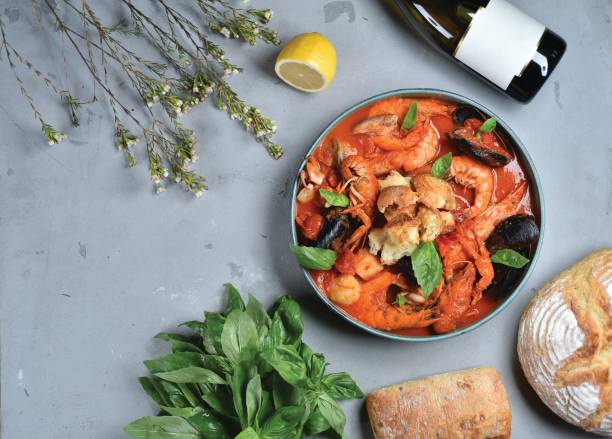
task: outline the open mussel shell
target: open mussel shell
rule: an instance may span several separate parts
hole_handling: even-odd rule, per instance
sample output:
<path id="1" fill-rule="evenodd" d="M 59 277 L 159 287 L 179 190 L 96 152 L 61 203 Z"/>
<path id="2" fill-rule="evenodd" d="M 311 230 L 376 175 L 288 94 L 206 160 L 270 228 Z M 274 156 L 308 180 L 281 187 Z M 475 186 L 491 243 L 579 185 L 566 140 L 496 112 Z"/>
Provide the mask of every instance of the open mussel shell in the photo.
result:
<path id="1" fill-rule="evenodd" d="M 329 248 L 333 242 L 339 239 L 342 239 L 349 227 L 349 217 L 345 214 L 331 213 L 326 216 L 324 224 L 319 235 L 314 242 L 314 246 L 321 248 Z"/>
<path id="2" fill-rule="evenodd" d="M 486 115 L 479 110 L 473 107 L 463 105 L 465 106 L 458 106 L 453 113 L 453 120 L 456 124 L 463 125 L 466 120 L 473 118 L 478 119 L 483 121 L 487 119 Z"/>
<path id="3" fill-rule="evenodd" d="M 518 252 L 530 260 L 539 238 L 539 228 L 534 217 L 530 215 L 519 214 L 510 217 L 498 224 L 493 232 L 486 241 L 486 247 L 491 254 L 503 249 L 511 249 Z M 501 297 L 506 293 L 512 291 L 522 277 L 528 266 L 518 269 L 499 264 L 493 264 L 494 268 L 494 277 L 492 283 L 487 289 L 487 293 L 493 293 L 497 298 Z"/>
<path id="4" fill-rule="evenodd" d="M 499 223 L 486 241 L 486 247 L 491 253 L 503 249 L 512 249 L 518 251 L 530 249 L 533 244 L 537 243 L 539 236 L 539 228 L 534 217 L 530 215 L 518 214 L 507 218 L 503 221 Z"/>
<path id="5" fill-rule="evenodd" d="M 501 150 L 494 150 L 484 144 L 471 129 L 462 127 L 454 130 L 449 133 L 449 137 L 454 140 L 456 145 L 463 151 L 489 166 L 494 167 L 500 167 L 509 163 L 515 157 L 507 145 L 511 144 L 511 138 L 504 128 L 498 125 L 494 132 L 497 137 L 502 148 Z M 488 117 L 479 110 L 473 107 L 467 106 L 459 106 L 453 114 L 453 121 L 462 126 L 466 120 L 473 118 L 485 121 Z"/>

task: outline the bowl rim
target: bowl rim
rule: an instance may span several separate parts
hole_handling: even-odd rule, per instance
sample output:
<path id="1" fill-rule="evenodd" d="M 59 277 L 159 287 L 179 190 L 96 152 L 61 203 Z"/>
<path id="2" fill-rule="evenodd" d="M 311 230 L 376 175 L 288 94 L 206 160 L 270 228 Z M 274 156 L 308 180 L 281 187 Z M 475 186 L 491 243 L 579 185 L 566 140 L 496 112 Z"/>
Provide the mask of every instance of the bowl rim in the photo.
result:
<path id="1" fill-rule="evenodd" d="M 401 96 L 406 97 L 428 97 L 441 98 L 473 106 L 487 114 L 492 115 L 503 128 L 507 131 L 524 158 L 524 162 L 532 178 L 535 187 L 533 192 L 537 198 L 536 202 L 539 207 L 540 227 L 539 239 L 529 267 L 518 285 L 495 309 L 483 318 L 467 326 L 446 334 L 423 336 L 412 336 L 397 334 L 370 327 L 352 316 L 336 305 L 318 287 L 307 269 L 300 267 L 309 284 L 324 303 L 343 318 L 352 324 L 371 334 L 388 339 L 410 342 L 421 342 L 438 341 L 452 338 L 476 329 L 493 319 L 503 311 L 518 295 L 526 284 L 536 265 L 543 245 L 545 226 L 545 210 L 543 193 L 541 181 L 534 163 L 525 146 L 515 132 L 495 113 L 483 105 L 462 95 L 449 91 L 433 88 L 402 88 L 381 93 L 362 100 L 352 105 L 337 116 L 327 125 L 312 144 L 298 167 L 293 184 L 291 194 L 291 210 L 290 214 L 291 228 L 291 245 L 299 245 L 295 221 L 296 211 L 296 197 L 300 182 L 300 174 L 309 158 L 316 148 L 320 144 L 333 128 L 352 113 L 372 103 L 385 98 Z"/>

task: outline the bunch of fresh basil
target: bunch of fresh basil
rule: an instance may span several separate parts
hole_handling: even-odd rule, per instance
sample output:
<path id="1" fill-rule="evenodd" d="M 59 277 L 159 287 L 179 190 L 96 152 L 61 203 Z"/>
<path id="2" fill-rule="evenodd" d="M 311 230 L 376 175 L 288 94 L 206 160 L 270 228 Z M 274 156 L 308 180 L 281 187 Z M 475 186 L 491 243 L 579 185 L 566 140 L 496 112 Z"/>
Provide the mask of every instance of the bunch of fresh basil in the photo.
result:
<path id="1" fill-rule="evenodd" d="M 289 296 L 282 296 L 268 313 L 257 299 L 250 295 L 246 306 L 236 288 L 228 284 L 228 304 L 224 313 L 205 312 L 205 321 L 191 321 L 181 324 L 195 332 L 190 336 L 162 332 L 155 337 L 170 343 L 172 353 L 157 359 L 144 361 L 145 365 L 154 377 L 141 377 L 139 380 L 145 392 L 160 406 L 161 414 L 137 419 L 124 428 L 132 437 L 140 439 L 223 439 L 235 437 L 239 439 L 293 439 L 330 430 L 343 437 L 346 416 L 336 401 L 364 397 L 362 392 L 351 377 L 345 372 L 325 374 L 327 364 L 323 354 L 313 352 L 302 340 L 303 324 L 299 305 Z"/>

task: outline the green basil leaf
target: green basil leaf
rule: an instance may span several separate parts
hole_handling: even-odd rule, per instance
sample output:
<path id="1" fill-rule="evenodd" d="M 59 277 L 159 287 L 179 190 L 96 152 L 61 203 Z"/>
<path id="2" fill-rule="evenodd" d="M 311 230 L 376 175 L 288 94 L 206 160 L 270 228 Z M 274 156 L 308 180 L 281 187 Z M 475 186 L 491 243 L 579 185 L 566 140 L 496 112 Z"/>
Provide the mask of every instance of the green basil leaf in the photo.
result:
<path id="1" fill-rule="evenodd" d="M 333 266 L 336 260 L 337 256 L 334 250 L 315 247 L 292 245 L 291 249 L 301 266 L 308 269 L 325 270 L 330 270 Z"/>
<path id="2" fill-rule="evenodd" d="M 309 364 L 311 360 L 310 360 L 314 353 L 312 350 L 306 343 L 302 343 L 300 346 L 300 354 L 302 358 L 306 363 L 307 364 Z"/>
<path id="3" fill-rule="evenodd" d="M 209 439 L 229 439 L 233 437 L 228 431 L 226 426 L 215 416 L 210 411 L 202 409 L 201 407 L 195 407 L 193 415 L 187 418 L 187 421 L 200 433 L 199 437 Z"/>
<path id="4" fill-rule="evenodd" d="M 264 425 L 265 421 L 274 413 L 274 406 L 271 393 L 265 390 L 262 390 L 262 394 L 261 403 L 257 415 L 257 423 L 259 426 Z M 267 387 L 270 387 L 269 381 Z"/>
<path id="5" fill-rule="evenodd" d="M 154 338 L 166 341 L 169 343 L 173 352 L 195 352 L 202 353 L 202 350 L 195 344 L 189 338 L 179 334 L 169 333 L 164 332 L 156 334 Z"/>
<path id="6" fill-rule="evenodd" d="M 232 365 L 227 358 L 219 355 L 205 355 L 202 359 L 203 366 L 206 368 L 211 370 L 220 375 L 223 375 L 227 373 L 231 373 L 233 369 Z"/>
<path id="7" fill-rule="evenodd" d="M 176 383 L 199 383 L 222 384 L 226 384 L 225 380 L 214 372 L 210 370 L 198 367 L 189 367 L 166 372 L 161 372 L 155 373 L 156 376 L 165 380 Z"/>
<path id="8" fill-rule="evenodd" d="M 248 302 L 246 308 L 246 312 L 251 318 L 254 322 L 258 332 L 261 338 L 265 338 L 268 333 L 269 328 L 271 324 L 271 320 L 270 317 L 261 303 L 258 299 L 253 296 L 254 295 L 249 294 Z"/>
<path id="9" fill-rule="evenodd" d="M 303 322 L 301 316 L 301 312 L 299 304 L 289 296 L 285 295 L 278 300 L 274 306 L 273 319 L 279 317 L 282 323 L 282 326 L 285 332 L 284 337 L 284 343 L 280 344 L 292 344 L 297 346 L 301 342 L 301 338 L 304 328 Z"/>
<path id="10" fill-rule="evenodd" d="M 503 249 L 494 253 L 491 257 L 491 261 L 495 263 L 502 264 L 514 268 L 521 268 L 530 262 L 530 260 L 514 250 L 510 249 Z"/>
<path id="11" fill-rule="evenodd" d="M 394 305 L 398 307 L 402 307 L 406 305 L 408 302 L 406 298 L 406 293 L 399 293 L 398 295 L 397 293 L 396 299 L 391 303 Z"/>
<path id="12" fill-rule="evenodd" d="M 246 402 L 247 424 L 253 426 L 258 427 L 256 420 L 257 415 L 261 404 L 262 396 L 262 391 L 261 378 L 259 374 L 256 374 L 248 383 L 246 389 Z"/>
<path id="13" fill-rule="evenodd" d="M 484 132 L 488 133 L 491 132 L 496 129 L 497 124 L 496 117 L 492 117 L 483 122 L 478 131 L 480 132 Z"/>
<path id="14" fill-rule="evenodd" d="M 187 327 L 201 337 L 202 337 L 206 329 L 206 325 L 203 322 L 199 321 L 188 321 L 177 325 L 180 327 L 184 326 Z"/>
<path id="15" fill-rule="evenodd" d="M 177 416 L 181 417 L 186 418 L 193 416 L 195 412 L 195 408 L 190 406 L 191 407 L 176 407 L 166 406 L 160 405 L 160 409 L 166 412 L 172 416 Z"/>
<path id="16" fill-rule="evenodd" d="M 309 375 L 310 379 L 315 383 L 320 382 L 324 375 L 327 364 L 324 356 L 318 353 L 314 353 L 309 359 L 306 363 L 308 365 Z"/>
<path id="17" fill-rule="evenodd" d="M 230 313 L 235 310 L 245 311 L 245 305 L 240 294 L 236 288 L 230 283 L 226 283 L 225 286 L 227 290 L 228 296 L 228 301 L 225 312 L 226 315 Z"/>
<path id="18" fill-rule="evenodd" d="M 401 125 L 401 129 L 406 130 L 412 129 L 416 126 L 418 110 L 417 103 L 415 100 L 411 105 Z"/>
<path id="19" fill-rule="evenodd" d="M 150 381 L 152 381 L 153 385 L 157 388 L 159 392 L 167 396 L 168 402 L 164 405 L 182 408 L 183 407 L 188 407 L 192 405 L 189 399 L 192 395 L 186 395 L 182 388 L 183 384 L 177 384 L 162 380 L 163 379 L 154 378 Z"/>
<path id="20" fill-rule="evenodd" d="M 306 380 L 306 364 L 294 347 L 290 345 L 280 345 L 269 351 L 263 352 L 262 356 L 279 374 L 285 381 L 291 384 L 299 386 L 304 384 Z"/>
<path id="21" fill-rule="evenodd" d="M 440 257 L 433 242 L 420 243 L 411 256 L 411 261 L 413 270 L 417 281 L 426 299 L 439 284 L 442 274 L 442 265 Z"/>
<path id="22" fill-rule="evenodd" d="M 248 428 L 244 430 L 235 437 L 235 439 L 260 439 L 260 437 L 256 431 L 251 427 L 248 427 Z"/>
<path id="23" fill-rule="evenodd" d="M 149 371 L 154 374 L 160 372 L 167 372 L 175 370 L 182 369 L 189 367 L 202 367 L 203 363 L 202 359 L 203 355 L 193 352 L 178 352 L 164 356 L 157 359 L 147 360 L 143 362 Z"/>
<path id="24" fill-rule="evenodd" d="M 230 418 L 237 419 L 237 415 L 236 413 L 232 396 L 226 393 L 218 392 L 202 392 L 201 398 L 216 412 L 226 417 Z"/>
<path id="25" fill-rule="evenodd" d="M 188 422 L 184 418 L 173 416 L 150 416 L 140 418 L 127 425 L 123 430 L 134 438 L 139 439 L 202 439 L 197 430 Z"/>
<path id="26" fill-rule="evenodd" d="M 148 377 L 139 377 L 138 380 L 146 394 L 154 401 L 161 406 L 171 404 L 168 396 L 164 390 L 155 381 L 155 380 Z"/>
<path id="27" fill-rule="evenodd" d="M 245 362 L 239 362 L 235 367 L 230 386 L 231 387 L 235 410 L 238 416 L 240 424 L 243 429 L 248 426 L 244 395 L 246 394 L 246 389 L 249 382 L 255 375 L 257 373 L 257 369 L 253 364 Z"/>
<path id="28" fill-rule="evenodd" d="M 450 152 L 442 156 L 437 159 L 432 166 L 431 175 L 437 178 L 443 179 L 447 177 L 448 173 L 449 173 L 452 162 L 452 153 Z"/>
<path id="29" fill-rule="evenodd" d="M 203 344 L 207 352 L 214 354 L 219 354 L 222 352 L 221 343 L 221 335 L 225 322 L 226 317 L 219 313 L 205 312 L 205 327 L 206 331 L 203 335 Z"/>
<path id="30" fill-rule="evenodd" d="M 317 407 L 320 411 L 321 415 L 326 419 L 329 424 L 338 434 L 342 436 L 346 420 L 345 414 L 331 396 L 326 393 L 321 393 L 317 400 Z"/>
<path id="31" fill-rule="evenodd" d="M 343 207 L 349 207 L 349 199 L 345 194 L 338 193 L 324 189 L 319 189 L 319 193 L 324 200 L 332 206 Z"/>
<path id="32" fill-rule="evenodd" d="M 272 374 L 272 396 L 274 404 L 275 409 L 279 409 L 284 406 L 291 405 L 294 398 L 294 389 L 297 389 L 285 381 L 277 374 Z"/>
<path id="33" fill-rule="evenodd" d="M 294 437 L 296 433 L 304 415 L 305 408 L 296 406 L 286 406 L 276 411 L 264 425 L 261 430 L 261 436 L 265 439 L 285 439 Z"/>
<path id="34" fill-rule="evenodd" d="M 330 429 L 331 427 L 329 423 L 325 417 L 324 418 L 317 406 L 306 422 L 304 430 L 307 436 L 314 436 L 319 434 Z"/>
<path id="35" fill-rule="evenodd" d="M 364 394 L 349 374 L 345 372 L 339 372 L 326 375 L 322 379 L 322 386 L 329 396 L 330 396 L 335 400 L 345 400 L 357 398 L 363 398 Z"/>
<path id="36" fill-rule="evenodd" d="M 259 346 L 259 339 L 256 327 L 251 317 L 244 312 L 239 310 L 233 310 L 227 317 L 221 335 L 221 345 L 224 353 L 232 363 L 237 363 L 241 351 L 248 347 L 255 347 Z"/>

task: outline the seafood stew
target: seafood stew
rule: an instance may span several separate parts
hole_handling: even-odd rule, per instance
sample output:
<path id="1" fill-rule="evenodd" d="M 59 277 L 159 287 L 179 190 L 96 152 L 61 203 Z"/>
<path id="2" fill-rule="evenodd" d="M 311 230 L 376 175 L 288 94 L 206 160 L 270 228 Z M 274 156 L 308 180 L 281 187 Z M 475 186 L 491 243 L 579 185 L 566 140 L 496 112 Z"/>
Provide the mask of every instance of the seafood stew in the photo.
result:
<path id="1" fill-rule="evenodd" d="M 454 332 L 484 318 L 504 302 L 526 275 L 539 242 L 540 219 L 539 202 L 531 168 L 525 166 L 525 157 L 504 127 L 478 109 L 454 100 L 424 96 L 396 96 L 374 101 L 350 113 L 331 128 L 313 150 L 301 170 L 296 189 L 294 220 L 298 243 L 293 250 L 319 290 L 345 314 L 367 327 L 404 336 L 429 336 Z"/>

